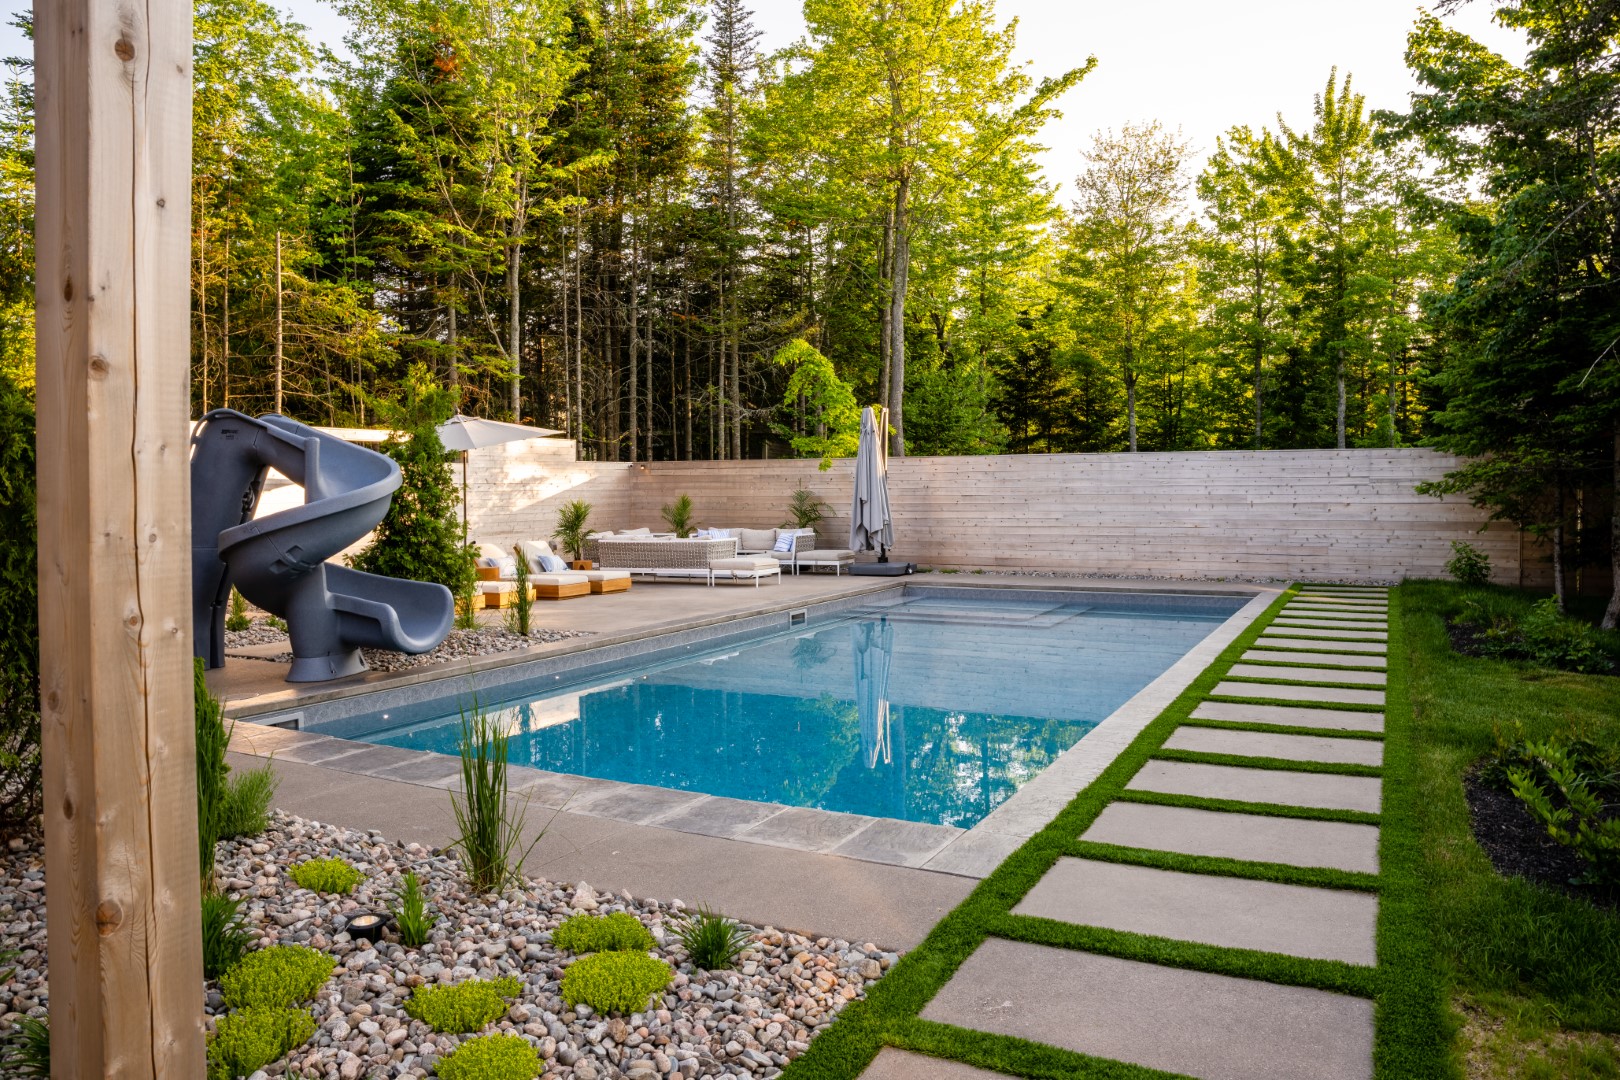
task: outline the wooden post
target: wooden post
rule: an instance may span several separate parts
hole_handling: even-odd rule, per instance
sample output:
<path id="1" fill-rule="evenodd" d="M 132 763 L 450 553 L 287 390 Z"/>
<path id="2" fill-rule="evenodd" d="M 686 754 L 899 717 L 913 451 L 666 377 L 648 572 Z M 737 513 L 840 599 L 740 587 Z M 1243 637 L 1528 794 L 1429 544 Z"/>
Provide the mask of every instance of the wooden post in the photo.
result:
<path id="1" fill-rule="evenodd" d="M 52 1077 L 193 1077 L 203 1075 L 202 987 L 191 660 L 188 423 L 191 88 L 191 0 L 37 0 L 35 10 L 37 113 L 37 366 L 41 669 Z"/>

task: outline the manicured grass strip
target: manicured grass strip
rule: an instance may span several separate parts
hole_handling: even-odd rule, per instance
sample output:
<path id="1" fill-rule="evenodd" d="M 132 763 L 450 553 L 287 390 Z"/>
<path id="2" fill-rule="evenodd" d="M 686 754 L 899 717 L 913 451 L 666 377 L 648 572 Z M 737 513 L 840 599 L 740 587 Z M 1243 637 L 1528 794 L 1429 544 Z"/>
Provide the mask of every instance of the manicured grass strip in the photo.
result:
<path id="1" fill-rule="evenodd" d="M 1321 762 L 1187 750 L 1162 748 L 1154 752 L 1151 757 L 1156 760 L 1240 767 L 1262 770 L 1300 772 L 1369 777 L 1379 777 L 1384 773 L 1380 766 L 1345 763 Z"/>
<path id="2" fill-rule="evenodd" d="M 1386 705 L 1277 699 L 1213 693 L 1207 695 L 1207 700 L 1220 702 L 1272 706 L 1284 706 L 1292 708 L 1316 708 L 1347 711 L 1382 713 L 1386 707 L 1388 699 L 1386 689 Z M 1227 678 L 1219 681 L 1231 681 Z M 1367 686 L 1358 689 L 1369 689 Z"/>
<path id="3" fill-rule="evenodd" d="M 1250 683 L 1294 687 L 1303 686 L 1342 689 L 1367 690 L 1382 690 L 1384 686 L 1374 683 L 1339 682 L 1317 678 L 1307 679 L 1291 679 L 1279 677 L 1231 674 L 1226 679 L 1230 682 Z"/>
<path id="4" fill-rule="evenodd" d="M 1293 594 L 1285 590 L 1116 758 L 1042 830 L 1011 855 L 874 986 L 866 998 L 852 1003 L 783 1074 L 785 1080 L 855 1080 L 891 1035 L 895 1023 L 914 1018 L 986 936 L 992 920 L 1005 915 L 1074 842 L 1171 733 L 1208 694 L 1242 653 L 1250 649 L 1265 625 Z M 991 1066 L 1016 1075 L 1031 1075 L 1004 1064 Z"/>
<path id="5" fill-rule="evenodd" d="M 1043 1080 L 1186 1080 L 1181 1076 L 1141 1066 L 1094 1057 L 1010 1036 L 996 1035 L 910 1017 L 892 1024 L 886 1033 L 885 1043 L 898 1048 L 957 1061 L 983 1069 Z"/>
<path id="6" fill-rule="evenodd" d="M 1377 875 L 1325 867 L 1306 867 L 1258 861 L 1246 861 L 1214 856 L 1202 856 L 1154 849 L 1134 848 L 1075 839 L 1061 853 L 1072 857 L 1186 872 L 1318 887 L 1374 892 L 1379 891 L 1379 879 Z"/>
<path id="7" fill-rule="evenodd" d="M 1386 704 L 1385 782 L 1379 856 L 1382 880 L 1377 927 L 1377 960 L 1384 984 L 1375 1006 L 1374 1068 L 1376 1080 L 1398 1080 L 1451 1077 L 1457 1073 L 1451 1052 L 1452 1035 L 1445 982 L 1431 941 L 1431 916 L 1421 875 L 1426 856 L 1422 841 L 1420 794 L 1409 691 L 1410 664 L 1401 590 L 1392 595 L 1393 613 Z"/>
<path id="8" fill-rule="evenodd" d="M 1377 991 L 1374 968 L 1337 961 L 1310 959 L 1246 949 L 1216 946 L 1037 917 L 1009 914 L 991 922 L 989 929 L 995 937 L 1204 972 L 1370 997 Z"/>
<path id="9" fill-rule="evenodd" d="M 1263 816 L 1377 825 L 1381 822 L 1378 814 L 1351 810 L 1294 806 L 1290 805 L 1201 797 L 1137 789 L 1129 789 L 1118 794 L 1116 801 L 1258 815 Z"/>
<path id="10" fill-rule="evenodd" d="M 1257 732 L 1261 733 L 1383 741 L 1383 732 L 1354 729 L 1323 728 L 1244 721 L 1226 721 L 1210 718 L 1192 717 L 1183 722 L 1183 726 Z"/>

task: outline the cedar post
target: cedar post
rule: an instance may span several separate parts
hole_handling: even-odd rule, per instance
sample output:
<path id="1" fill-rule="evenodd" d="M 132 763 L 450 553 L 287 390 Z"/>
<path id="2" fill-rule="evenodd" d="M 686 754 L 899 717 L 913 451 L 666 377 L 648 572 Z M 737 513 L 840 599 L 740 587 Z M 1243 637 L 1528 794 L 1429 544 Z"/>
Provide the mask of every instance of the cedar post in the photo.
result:
<path id="1" fill-rule="evenodd" d="M 41 682 L 53 1077 L 192 1077 L 203 1072 L 202 989 L 191 660 L 188 424 L 191 89 L 191 0 L 36 0 L 37 174 L 37 382 Z"/>

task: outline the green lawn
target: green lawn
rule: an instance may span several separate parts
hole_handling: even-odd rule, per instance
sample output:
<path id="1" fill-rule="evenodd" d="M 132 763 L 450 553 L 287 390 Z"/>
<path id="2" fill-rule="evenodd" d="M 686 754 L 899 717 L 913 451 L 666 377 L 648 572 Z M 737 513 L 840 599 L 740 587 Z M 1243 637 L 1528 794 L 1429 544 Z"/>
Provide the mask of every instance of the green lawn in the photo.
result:
<path id="1" fill-rule="evenodd" d="M 1620 742 L 1620 678 L 1562 674 L 1522 664 L 1464 657 L 1450 649 L 1445 620 L 1461 608 L 1462 589 L 1439 582 L 1412 582 L 1400 588 L 1413 758 L 1415 826 L 1427 857 L 1421 862 L 1418 884 L 1433 915 L 1435 959 L 1450 1002 L 1469 1021 L 1458 1042 L 1456 1061 L 1474 1076 L 1620 1077 L 1620 1059 L 1614 1039 L 1570 1037 L 1568 1031 L 1620 1033 L 1620 916 L 1546 888 L 1497 875 L 1472 836 L 1460 779 L 1468 767 L 1492 748 L 1494 724 L 1519 722 L 1531 738 L 1583 728 L 1591 737 Z"/>
<path id="2" fill-rule="evenodd" d="M 1620 977 L 1620 917 L 1548 889 L 1498 877 L 1472 837 L 1460 778 L 1492 745 L 1495 722 L 1517 719 L 1531 737 L 1580 726 L 1591 736 L 1620 739 L 1620 678 L 1555 674 L 1525 665 L 1465 658 L 1451 651 L 1444 620 L 1460 605 L 1460 589 L 1439 582 L 1407 583 L 1392 594 L 1383 808 L 1378 817 L 1241 805 L 1226 808 L 1378 822 L 1382 873 L 1374 876 L 1117 849 L 1076 839 L 1110 800 L 1187 801 L 1124 791 L 1129 778 L 1151 757 L 1189 757 L 1160 746 L 1275 615 L 1281 600 L 1254 624 L 1093 783 L 1046 828 L 1011 856 L 860 1002 L 855 1003 L 785 1072 L 785 1080 L 855 1080 L 882 1045 L 896 1046 L 1031 1078 L 1150 1078 L 1166 1074 L 1013 1039 L 922 1021 L 917 1015 L 979 944 L 994 936 L 1368 996 L 1376 1001 L 1375 1069 L 1378 1080 L 1461 1077 L 1620 1077 Z M 1377 970 L 1178 942 L 1016 916 L 1010 911 L 1058 857 L 1067 854 L 1380 893 Z"/>

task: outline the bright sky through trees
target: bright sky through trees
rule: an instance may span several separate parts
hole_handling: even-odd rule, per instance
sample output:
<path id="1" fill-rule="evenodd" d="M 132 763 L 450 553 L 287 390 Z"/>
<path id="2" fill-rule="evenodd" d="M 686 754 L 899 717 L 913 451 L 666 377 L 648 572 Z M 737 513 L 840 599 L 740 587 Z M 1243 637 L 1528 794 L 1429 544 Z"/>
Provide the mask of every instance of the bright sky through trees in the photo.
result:
<path id="1" fill-rule="evenodd" d="M 997 0 L 998 17 L 1020 19 L 1016 51 L 1037 78 L 1059 74 L 1096 54 L 1099 67 L 1059 103 L 1064 118 L 1049 125 L 1040 138 L 1050 148 L 1042 157 L 1049 180 L 1063 184 L 1065 198 L 1083 164 L 1082 153 L 1097 129 L 1156 120 L 1172 131 L 1180 127 L 1199 164 L 1213 150 L 1216 137 L 1234 125 L 1273 126 L 1279 102 L 1291 103 L 1290 122 L 1304 122 L 1311 94 L 1319 91 L 1331 66 L 1353 75 L 1356 90 L 1365 94 L 1369 108 L 1402 109 L 1415 83 L 1402 58 L 1406 37 L 1422 6 L 1409 0 L 1360 0 L 1349 8 L 1312 0 L 1151 0 L 1122 3 L 1112 0 Z M 803 34 L 800 0 L 758 0 L 752 5 L 763 51 L 783 48 Z M 1523 54 L 1519 36 L 1490 23 L 1491 0 L 1474 0 L 1446 21 L 1495 49 L 1516 58 Z M 325 0 L 284 0 L 274 5 L 311 28 L 311 40 L 339 48 L 348 24 Z M 0 51 L 11 56 L 26 48 L 16 31 L 6 26 Z M 6 0 L 9 11 L 28 7 L 17 0 Z"/>

